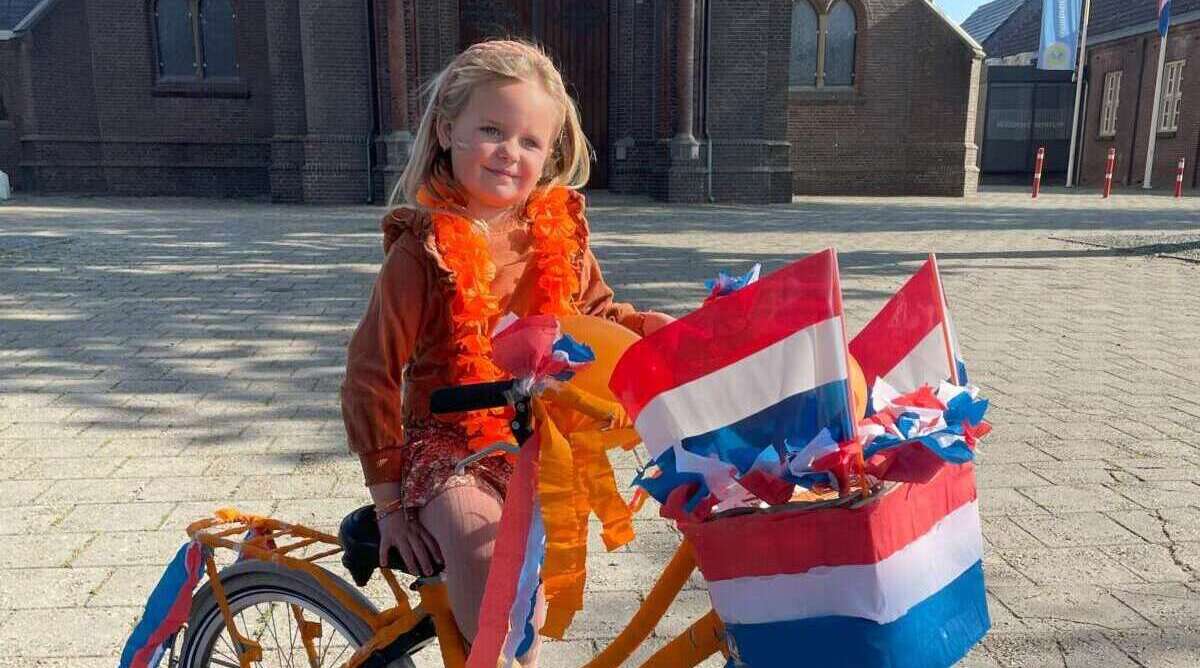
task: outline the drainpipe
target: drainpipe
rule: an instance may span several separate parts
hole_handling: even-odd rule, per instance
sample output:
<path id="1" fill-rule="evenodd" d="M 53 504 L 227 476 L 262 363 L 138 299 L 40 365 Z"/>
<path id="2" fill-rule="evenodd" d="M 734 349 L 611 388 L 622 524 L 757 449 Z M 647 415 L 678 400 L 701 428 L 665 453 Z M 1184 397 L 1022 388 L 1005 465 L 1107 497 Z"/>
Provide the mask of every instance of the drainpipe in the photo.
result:
<path id="1" fill-rule="evenodd" d="M 370 104 L 371 124 L 369 133 L 366 135 L 365 150 L 366 178 L 366 203 L 374 204 L 373 163 L 373 141 L 378 132 L 379 120 L 379 99 L 377 81 L 376 50 L 374 23 L 373 0 L 364 0 L 364 21 L 366 32 L 367 55 L 369 68 L 368 83 L 370 94 Z"/>
<path id="2" fill-rule="evenodd" d="M 711 59 L 711 20 L 712 16 L 711 5 L 712 0 L 705 0 L 704 35 L 703 41 L 704 47 L 703 118 L 704 124 L 703 131 L 706 144 L 707 161 L 706 178 L 706 199 L 709 204 L 715 203 L 713 192 L 713 144 L 710 132 L 710 89 L 711 75 L 710 71 Z"/>

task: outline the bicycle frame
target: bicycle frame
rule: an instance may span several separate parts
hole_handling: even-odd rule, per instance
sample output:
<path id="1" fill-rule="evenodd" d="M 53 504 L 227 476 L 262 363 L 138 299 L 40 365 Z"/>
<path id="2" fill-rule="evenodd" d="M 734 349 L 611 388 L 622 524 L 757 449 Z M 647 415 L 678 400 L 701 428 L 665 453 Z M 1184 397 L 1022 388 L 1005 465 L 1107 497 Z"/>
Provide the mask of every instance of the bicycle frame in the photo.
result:
<path id="1" fill-rule="evenodd" d="M 307 527 L 224 509 L 215 516 L 192 523 L 187 529 L 189 536 L 210 548 L 205 565 L 211 586 L 242 668 L 250 668 L 253 662 L 262 660 L 262 648 L 257 642 L 238 633 L 213 554 L 217 548 L 231 549 L 242 557 L 267 561 L 308 574 L 328 593 L 369 626 L 375 634 L 342 667 L 357 668 L 375 651 L 383 648 L 414 628 L 427 614 L 433 618 L 445 668 L 466 668 L 466 646 L 449 605 L 445 584 L 440 577 L 420 578 L 413 584 L 419 600 L 415 607 L 392 569 L 379 569 L 397 604 L 381 613 L 370 609 L 345 592 L 346 584 L 314 562 L 340 553 L 342 549 L 336 537 Z M 583 668 L 618 668 L 651 633 L 696 568 L 690 545 L 684 540 L 629 623 L 612 642 Z M 696 665 L 718 650 L 727 655 L 723 624 L 711 610 L 643 663 L 643 668 L 676 668 Z M 322 635 L 319 622 L 307 621 L 298 605 L 290 607 L 311 666 L 317 666 L 314 640 Z M 293 555 L 306 547 L 316 549 L 314 554 L 301 557 Z"/>
<path id="2" fill-rule="evenodd" d="M 357 668 L 377 650 L 384 648 L 415 627 L 427 614 L 433 619 L 445 668 L 465 668 L 467 648 L 449 605 L 445 583 L 441 577 L 418 578 L 413 586 L 419 597 L 415 608 L 392 570 L 379 568 L 397 602 L 395 606 L 382 612 L 371 611 L 345 592 L 342 582 L 314 562 L 343 551 L 337 537 L 298 525 L 227 510 L 188 526 L 189 536 L 211 548 L 206 556 L 206 567 L 212 588 L 242 668 L 262 658 L 261 646 L 238 633 L 212 553 L 217 547 L 236 551 L 241 558 L 259 559 L 304 572 L 372 629 L 374 636 L 355 653 L 343 668 Z M 626 628 L 584 668 L 618 668 L 651 633 L 696 568 L 692 547 L 684 540 Z M 643 663 L 644 668 L 677 668 L 694 666 L 718 650 L 728 656 L 723 623 L 711 610 Z M 624 412 L 605 401 L 568 385 L 549 392 L 558 402 L 600 421 L 611 422 L 615 414 Z M 299 606 L 291 606 L 305 649 L 313 668 L 316 664 L 313 640 L 320 636 L 320 624 L 305 620 Z M 530 397 L 524 395 L 515 401 L 518 417 L 513 427 L 520 443 L 532 435 Z M 635 443 L 613 438 L 611 446 L 631 447 Z M 293 556 L 308 547 L 317 550 L 313 555 L 302 557 Z"/>

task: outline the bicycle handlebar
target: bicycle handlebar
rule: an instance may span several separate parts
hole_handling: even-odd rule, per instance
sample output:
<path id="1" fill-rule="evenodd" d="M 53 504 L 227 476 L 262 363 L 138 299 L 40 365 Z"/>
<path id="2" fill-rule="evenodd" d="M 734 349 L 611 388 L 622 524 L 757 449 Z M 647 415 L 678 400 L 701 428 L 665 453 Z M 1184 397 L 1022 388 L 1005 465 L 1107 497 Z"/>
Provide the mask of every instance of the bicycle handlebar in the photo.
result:
<path id="1" fill-rule="evenodd" d="M 513 403 L 515 394 L 511 393 L 517 380 L 510 379 L 506 380 L 441 388 L 433 392 L 430 399 L 430 411 L 435 414 L 460 412 L 502 407 Z"/>

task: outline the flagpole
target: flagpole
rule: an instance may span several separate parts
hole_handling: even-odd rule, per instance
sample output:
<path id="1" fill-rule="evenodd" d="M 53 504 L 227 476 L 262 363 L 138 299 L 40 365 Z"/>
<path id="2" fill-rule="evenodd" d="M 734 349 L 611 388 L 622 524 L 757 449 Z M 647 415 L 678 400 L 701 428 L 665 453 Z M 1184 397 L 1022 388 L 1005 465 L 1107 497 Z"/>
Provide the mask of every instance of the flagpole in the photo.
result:
<path id="1" fill-rule="evenodd" d="M 1082 89 L 1084 64 L 1086 60 L 1086 46 L 1091 0 L 1084 0 L 1080 38 L 1078 49 L 1076 75 L 1076 88 L 1071 130 L 1071 136 L 1068 157 L 1068 164 L 1066 178 L 1066 187 L 1072 187 L 1074 172 Z"/>
<path id="2" fill-rule="evenodd" d="M 1161 97 L 1161 86 L 1163 77 L 1169 28 L 1169 24 L 1161 36 L 1152 109 L 1152 115 L 1149 132 L 1146 161 L 1143 180 L 1142 189 L 1152 189 L 1151 179 L 1159 117 Z"/>

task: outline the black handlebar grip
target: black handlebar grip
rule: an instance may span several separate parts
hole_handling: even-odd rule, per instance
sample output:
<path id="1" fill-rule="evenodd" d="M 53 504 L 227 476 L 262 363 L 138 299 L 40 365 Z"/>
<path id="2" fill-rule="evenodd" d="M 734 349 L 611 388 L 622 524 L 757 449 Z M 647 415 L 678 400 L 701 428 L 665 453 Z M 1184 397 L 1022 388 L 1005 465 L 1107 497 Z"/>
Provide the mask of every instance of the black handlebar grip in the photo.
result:
<path id="1" fill-rule="evenodd" d="M 516 381 L 510 378 L 509 380 L 489 382 L 442 388 L 434 391 L 430 399 L 430 411 L 435 414 L 479 410 L 506 406 L 511 402 L 506 393 L 513 388 Z"/>

